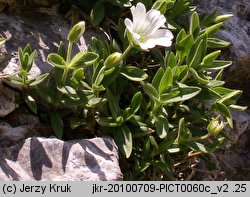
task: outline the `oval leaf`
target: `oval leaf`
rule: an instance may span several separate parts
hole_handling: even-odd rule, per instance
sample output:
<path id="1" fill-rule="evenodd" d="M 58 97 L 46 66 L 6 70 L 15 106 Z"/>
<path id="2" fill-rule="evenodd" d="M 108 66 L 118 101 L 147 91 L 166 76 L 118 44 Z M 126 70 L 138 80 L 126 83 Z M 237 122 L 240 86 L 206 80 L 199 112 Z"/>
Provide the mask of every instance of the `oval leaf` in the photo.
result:
<path id="1" fill-rule="evenodd" d="M 132 81 L 142 81 L 146 79 L 147 79 L 148 75 L 141 69 L 133 66 L 126 66 L 121 72 L 121 74 L 127 78 Z"/>
<path id="2" fill-rule="evenodd" d="M 131 132 L 128 127 L 124 124 L 122 125 L 116 129 L 117 130 L 113 132 L 114 138 L 114 139 L 122 154 L 127 158 L 129 158 L 132 152 L 133 143 L 132 142 L 132 136 Z"/>
<path id="3" fill-rule="evenodd" d="M 88 66 L 92 64 L 97 60 L 98 56 L 96 53 L 90 52 L 79 52 L 78 54 L 74 56 L 74 57 L 71 61 L 69 65 L 69 68 L 80 68 Z"/>
<path id="4" fill-rule="evenodd" d="M 59 139 L 61 139 L 63 135 L 63 123 L 61 118 L 59 114 L 57 113 L 53 113 L 55 114 L 51 114 L 50 121 L 53 129 L 56 135 Z"/>
<path id="5" fill-rule="evenodd" d="M 66 63 L 65 62 L 64 58 L 59 55 L 55 53 L 52 53 L 48 55 L 48 60 L 51 64 L 51 65 L 55 67 L 64 68 Z"/>
<path id="6" fill-rule="evenodd" d="M 95 5 L 93 9 L 92 8 L 90 16 L 93 24 L 93 25 L 97 25 L 103 20 L 105 12 L 104 14 L 104 7 L 102 2 L 100 1 L 98 1 Z"/>
<path id="7" fill-rule="evenodd" d="M 170 93 L 162 94 L 161 96 L 161 100 L 163 104 L 168 104 L 170 103 L 183 101 L 188 100 L 198 95 L 201 90 L 200 88 L 191 86 L 184 86 L 183 84 L 178 88 L 176 88 L 172 89 Z"/>

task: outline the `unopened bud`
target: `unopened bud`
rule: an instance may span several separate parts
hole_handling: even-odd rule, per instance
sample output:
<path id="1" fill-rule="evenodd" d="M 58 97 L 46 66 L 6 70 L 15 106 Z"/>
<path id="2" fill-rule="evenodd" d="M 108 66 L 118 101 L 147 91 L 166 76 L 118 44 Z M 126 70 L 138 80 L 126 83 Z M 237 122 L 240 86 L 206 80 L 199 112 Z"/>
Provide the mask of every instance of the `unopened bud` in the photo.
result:
<path id="1" fill-rule="evenodd" d="M 122 54 L 118 52 L 115 52 L 113 53 L 107 57 L 107 58 L 104 63 L 104 65 L 106 68 L 110 68 L 114 67 L 118 65 L 122 59 L 120 58 L 122 58 Z"/>
<path id="2" fill-rule="evenodd" d="M 85 30 L 85 23 L 86 22 L 82 21 L 80 22 L 73 26 L 73 27 L 70 31 L 68 35 L 68 40 L 72 43 L 77 41 L 84 32 Z"/>
<path id="3" fill-rule="evenodd" d="M 219 122 L 219 117 L 218 115 L 215 119 L 211 120 L 207 128 L 208 132 L 213 135 L 217 135 L 222 131 L 224 127 L 224 123 L 223 122 Z"/>

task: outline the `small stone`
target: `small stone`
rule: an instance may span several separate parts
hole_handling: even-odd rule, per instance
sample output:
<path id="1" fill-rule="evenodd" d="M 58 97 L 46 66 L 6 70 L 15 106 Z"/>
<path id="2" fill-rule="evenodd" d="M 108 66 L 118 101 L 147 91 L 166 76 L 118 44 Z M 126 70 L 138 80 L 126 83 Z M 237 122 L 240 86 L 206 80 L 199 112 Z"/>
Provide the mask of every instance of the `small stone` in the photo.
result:
<path id="1" fill-rule="evenodd" d="M 15 110 L 18 106 L 15 102 L 15 93 L 12 89 L 5 87 L 1 85 L 0 86 L 0 117 L 4 117 L 6 116 Z"/>

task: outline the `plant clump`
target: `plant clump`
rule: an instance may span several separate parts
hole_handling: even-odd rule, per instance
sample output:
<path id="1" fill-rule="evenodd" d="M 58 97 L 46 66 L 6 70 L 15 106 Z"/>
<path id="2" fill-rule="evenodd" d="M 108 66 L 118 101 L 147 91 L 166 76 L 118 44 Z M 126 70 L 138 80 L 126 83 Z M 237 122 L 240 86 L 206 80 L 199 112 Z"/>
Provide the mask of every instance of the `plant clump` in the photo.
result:
<path id="1" fill-rule="evenodd" d="M 122 164 L 126 179 L 134 179 L 146 177 L 148 172 L 156 171 L 162 174 L 164 180 L 177 180 L 176 171 L 179 166 L 191 166 L 197 157 L 206 160 L 206 154 L 210 153 L 220 146 L 227 137 L 223 129 L 227 126 L 233 128 L 233 120 L 230 110 L 244 110 L 245 108 L 235 104 L 243 91 L 223 87 L 224 83 L 222 78 L 223 70 L 233 62 L 219 59 L 222 49 L 228 47 L 229 43 L 215 37 L 215 33 L 223 28 L 223 22 L 232 16 L 226 15 L 217 16 L 213 14 L 200 17 L 193 6 L 186 0 L 165 0 L 149 1 L 145 0 L 136 4 L 130 8 L 133 20 L 127 18 L 118 20 L 116 36 L 112 37 L 109 42 L 94 38 L 86 51 L 81 51 L 72 57 L 72 47 L 85 31 L 85 22 L 80 22 L 71 29 L 68 36 L 68 43 L 61 42 L 57 52 L 49 54 L 47 58 L 49 63 L 54 67 L 54 72 L 41 75 L 35 78 L 29 79 L 29 72 L 37 53 L 28 45 L 23 49 L 19 48 L 20 69 L 18 76 L 8 76 L 9 81 L 23 87 L 23 99 L 32 112 L 39 114 L 41 111 L 36 103 L 36 98 L 42 98 L 49 106 L 46 117 L 50 122 L 55 134 L 59 138 L 64 138 L 67 126 L 72 130 L 82 128 L 82 132 L 89 132 L 99 136 L 108 135 L 113 136 L 120 152 Z M 179 17 L 188 12 L 191 13 L 188 28 L 179 22 Z M 103 19 L 103 15 L 99 16 L 95 6 L 91 13 L 92 20 L 96 25 Z M 150 10 L 146 11 L 145 4 Z M 96 2 L 102 4 L 101 0 Z"/>

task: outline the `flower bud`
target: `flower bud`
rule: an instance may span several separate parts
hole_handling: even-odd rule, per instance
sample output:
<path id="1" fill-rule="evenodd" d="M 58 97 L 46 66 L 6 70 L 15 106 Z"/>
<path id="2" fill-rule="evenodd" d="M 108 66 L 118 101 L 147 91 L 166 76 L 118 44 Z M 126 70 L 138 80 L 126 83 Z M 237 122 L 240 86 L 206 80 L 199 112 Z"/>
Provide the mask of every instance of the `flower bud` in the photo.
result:
<path id="1" fill-rule="evenodd" d="M 215 119 L 211 120 L 207 128 L 208 132 L 213 135 L 217 135 L 221 132 L 224 127 L 224 123 L 223 122 L 219 122 L 219 117 L 218 115 Z"/>
<path id="2" fill-rule="evenodd" d="M 106 68 L 110 68 L 114 67 L 118 65 L 122 59 L 120 58 L 122 58 L 122 54 L 118 52 L 115 52 L 113 53 L 107 57 L 107 58 L 104 63 L 104 65 Z"/>
<path id="3" fill-rule="evenodd" d="M 85 30 L 85 23 L 86 22 L 82 21 L 80 22 L 73 26 L 73 27 L 70 31 L 68 35 L 68 40 L 72 43 L 77 41 L 84 32 Z"/>

